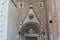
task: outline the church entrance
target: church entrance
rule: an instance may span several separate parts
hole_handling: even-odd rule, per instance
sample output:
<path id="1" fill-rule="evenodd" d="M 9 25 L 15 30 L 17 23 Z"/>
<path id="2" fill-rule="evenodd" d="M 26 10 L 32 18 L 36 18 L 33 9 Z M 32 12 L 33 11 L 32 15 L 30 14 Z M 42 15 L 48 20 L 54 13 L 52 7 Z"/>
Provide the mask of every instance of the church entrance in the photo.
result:
<path id="1" fill-rule="evenodd" d="M 20 40 L 43 40 L 44 39 L 44 35 L 45 35 L 41 27 L 42 26 L 37 25 L 39 24 L 31 23 L 26 23 L 28 24 L 24 24 L 21 28 L 19 35 L 20 35 Z"/>
<path id="2" fill-rule="evenodd" d="M 37 40 L 37 37 L 26 37 L 26 40 Z"/>

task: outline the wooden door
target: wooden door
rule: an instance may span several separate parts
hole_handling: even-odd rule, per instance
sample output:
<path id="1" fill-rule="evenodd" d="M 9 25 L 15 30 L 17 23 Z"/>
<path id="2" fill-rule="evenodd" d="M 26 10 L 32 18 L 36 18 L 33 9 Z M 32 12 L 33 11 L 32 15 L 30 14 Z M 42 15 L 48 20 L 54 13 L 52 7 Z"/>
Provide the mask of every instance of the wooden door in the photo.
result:
<path id="1" fill-rule="evenodd" d="M 26 37 L 26 40 L 37 40 L 37 37 Z"/>
<path id="2" fill-rule="evenodd" d="M 37 37 L 32 37 L 32 40 L 37 40 Z"/>

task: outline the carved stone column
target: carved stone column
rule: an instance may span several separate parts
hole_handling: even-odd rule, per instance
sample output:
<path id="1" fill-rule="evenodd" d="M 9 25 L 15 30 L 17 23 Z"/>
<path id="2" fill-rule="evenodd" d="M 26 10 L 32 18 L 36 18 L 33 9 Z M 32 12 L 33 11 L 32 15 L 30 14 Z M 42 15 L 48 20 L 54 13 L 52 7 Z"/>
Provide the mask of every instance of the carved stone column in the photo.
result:
<path id="1" fill-rule="evenodd" d="M 21 35 L 19 35 L 19 40 L 22 40 Z"/>
<path id="2" fill-rule="evenodd" d="M 39 38 L 40 36 L 39 40 L 42 40 L 42 36 L 40 34 Z"/>

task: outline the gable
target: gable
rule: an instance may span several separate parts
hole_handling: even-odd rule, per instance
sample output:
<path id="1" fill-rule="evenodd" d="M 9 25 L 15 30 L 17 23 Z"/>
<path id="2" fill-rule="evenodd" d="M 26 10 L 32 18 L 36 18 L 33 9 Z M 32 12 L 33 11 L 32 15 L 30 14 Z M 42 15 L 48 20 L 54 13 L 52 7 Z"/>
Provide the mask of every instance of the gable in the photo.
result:
<path id="1" fill-rule="evenodd" d="M 34 22 L 40 24 L 35 13 L 33 8 L 31 8 L 33 7 L 29 8 L 26 16 L 24 20 L 23 24 L 30 22 Z"/>

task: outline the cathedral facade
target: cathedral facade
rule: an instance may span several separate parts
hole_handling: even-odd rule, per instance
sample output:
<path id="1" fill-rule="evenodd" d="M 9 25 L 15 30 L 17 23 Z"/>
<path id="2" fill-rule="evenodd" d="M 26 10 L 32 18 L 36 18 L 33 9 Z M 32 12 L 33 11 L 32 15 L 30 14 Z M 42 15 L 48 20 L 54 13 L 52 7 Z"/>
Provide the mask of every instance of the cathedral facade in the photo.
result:
<path id="1" fill-rule="evenodd" d="M 55 5 L 53 1 L 51 0 L 50 1 L 46 0 L 47 1 L 43 0 L 19 0 L 18 2 L 20 6 L 18 6 L 18 17 L 20 18 L 18 18 L 20 22 L 20 31 L 19 29 L 20 34 L 19 32 L 20 37 L 23 36 L 22 39 L 27 40 L 57 40 L 57 20 L 56 16 Z M 53 8 L 53 9 L 52 10 L 52 8 Z M 21 34 L 22 34 L 22 35 L 21 36 Z"/>

